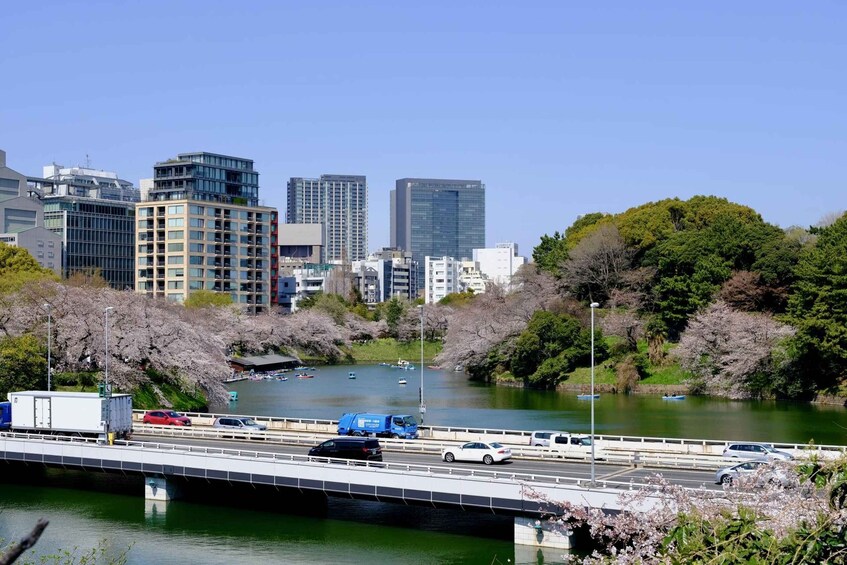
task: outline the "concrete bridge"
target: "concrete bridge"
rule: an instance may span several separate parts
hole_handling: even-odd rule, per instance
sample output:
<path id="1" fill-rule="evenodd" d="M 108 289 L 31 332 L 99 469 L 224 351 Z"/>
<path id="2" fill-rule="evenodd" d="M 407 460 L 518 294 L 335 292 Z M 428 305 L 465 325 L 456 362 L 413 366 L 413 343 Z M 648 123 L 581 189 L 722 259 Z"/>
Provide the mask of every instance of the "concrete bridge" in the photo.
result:
<path id="1" fill-rule="evenodd" d="M 640 485 L 604 481 L 600 488 L 576 479 L 538 474 L 519 474 L 487 467 L 473 470 L 446 466 L 391 463 L 328 461 L 302 455 L 147 441 L 117 441 L 113 446 L 94 439 L 5 433 L 0 435 L 0 460 L 88 471 L 111 472 L 138 476 L 147 498 L 162 504 L 177 497 L 195 481 L 222 484 L 242 484 L 306 494 L 333 496 L 501 514 L 514 517 L 516 544 L 547 548 L 568 549 L 573 541 L 571 533 L 560 531 L 544 519 L 551 515 L 546 501 L 564 501 L 616 511 L 620 509 L 619 495 Z M 647 498 L 637 510 L 648 511 L 655 501 Z"/>

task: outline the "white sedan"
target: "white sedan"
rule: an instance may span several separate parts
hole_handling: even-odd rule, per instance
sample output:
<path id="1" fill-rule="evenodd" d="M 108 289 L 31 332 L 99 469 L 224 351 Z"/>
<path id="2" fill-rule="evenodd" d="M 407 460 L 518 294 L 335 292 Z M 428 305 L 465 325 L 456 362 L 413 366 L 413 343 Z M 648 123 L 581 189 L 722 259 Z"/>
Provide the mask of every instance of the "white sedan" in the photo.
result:
<path id="1" fill-rule="evenodd" d="M 495 462 L 501 462 L 511 458 L 511 450 L 499 443 L 495 442 L 470 442 L 459 446 L 446 448 L 442 450 L 442 459 L 446 462 L 450 463 L 454 461 L 463 461 L 482 462 L 489 465 Z"/>

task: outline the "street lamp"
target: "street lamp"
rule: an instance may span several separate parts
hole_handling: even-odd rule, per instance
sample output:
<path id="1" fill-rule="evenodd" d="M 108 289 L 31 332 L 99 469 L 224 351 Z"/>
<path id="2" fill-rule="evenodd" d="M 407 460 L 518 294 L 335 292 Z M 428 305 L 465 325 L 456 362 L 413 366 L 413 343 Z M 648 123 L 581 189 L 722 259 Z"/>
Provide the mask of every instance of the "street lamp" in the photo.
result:
<path id="1" fill-rule="evenodd" d="M 106 307 L 104 310 L 104 315 L 105 319 L 104 323 L 105 331 L 105 377 L 104 377 L 106 388 L 108 388 L 109 384 L 109 377 L 108 373 L 109 367 L 109 313 L 115 309 L 112 307 Z"/>
<path id="2" fill-rule="evenodd" d="M 51 347 L 52 343 L 51 318 L 51 304 L 46 303 L 42 306 L 47 310 L 48 320 L 48 326 L 47 330 L 48 344 L 47 372 L 47 390 L 51 392 Z"/>
<path id="3" fill-rule="evenodd" d="M 595 310 L 600 304 L 596 302 L 590 303 L 591 315 L 591 396 L 591 429 L 590 433 L 591 439 L 591 462 L 590 479 L 592 486 L 595 481 L 595 418 L 594 401 L 595 403 L 594 388 L 594 314 Z"/>
<path id="4" fill-rule="evenodd" d="M 420 381 L 419 400 L 420 404 L 419 408 L 420 414 L 420 423 L 423 424 L 426 407 L 423 394 L 424 388 L 424 305 L 417 305 L 420 312 L 420 344 L 421 348 L 420 361 L 420 368 L 421 374 Z"/>

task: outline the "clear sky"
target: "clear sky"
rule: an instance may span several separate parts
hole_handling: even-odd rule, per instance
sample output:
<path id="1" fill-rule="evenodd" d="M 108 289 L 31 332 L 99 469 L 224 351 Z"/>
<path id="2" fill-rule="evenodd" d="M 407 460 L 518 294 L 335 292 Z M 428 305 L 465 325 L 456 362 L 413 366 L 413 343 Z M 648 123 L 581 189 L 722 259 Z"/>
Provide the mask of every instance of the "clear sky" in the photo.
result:
<path id="1" fill-rule="evenodd" d="M 7 1 L 0 10 L 0 73 L 0 149 L 6 150 L 11 169 L 37 176 L 45 164 L 84 165 L 111 170 L 134 183 L 152 176 L 152 165 L 182 152 L 201 150 L 252 158 L 260 175 L 260 199 L 284 213 L 287 178 L 337 173 L 368 175 L 370 212 L 369 249 L 389 245 L 389 193 L 398 177 L 479 178 L 486 184 L 486 245 L 513 240 L 528 257 L 542 234 L 565 230 L 579 215 L 596 211 L 616 213 L 649 201 L 700 194 L 718 195 L 756 209 L 766 221 L 782 226 L 814 224 L 825 215 L 847 209 L 847 3 L 841 1 L 649 2 L 532 2 L 208 1 Z"/>

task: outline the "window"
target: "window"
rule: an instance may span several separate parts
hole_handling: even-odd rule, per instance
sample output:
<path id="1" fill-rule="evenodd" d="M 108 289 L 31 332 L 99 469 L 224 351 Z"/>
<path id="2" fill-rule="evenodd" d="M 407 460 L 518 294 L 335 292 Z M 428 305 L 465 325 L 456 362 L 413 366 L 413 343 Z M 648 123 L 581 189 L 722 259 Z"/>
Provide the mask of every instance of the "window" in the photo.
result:
<path id="1" fill-rule="evenodd" d="M 19 187 L 20 181 L 16 179 L 12 179 L 0 178 L 0 194 L 6 195 L 17 196 L 19 195 Z"/>
<path id="2" fill-rule="evenodd" d="M 181 218 L 168 218 L 167 223 L 169 228 L 170 227 L 183 227 L 184 225 L 184 218 L 179 217 Z"/>
<path id="3" fill-rule="evenodd" d="M 167 259 L 167 263 L 170 265 L 179 265 L 183 264 L 183 257 L 178 255 L 174 256 L 169 256 Z"/>
<path id="4" fill-rule="evenodd" d="M 168 231 L 168 239 L 183 239 L 184 235 L 184 231 L 182 230 L 171 230 L 173 231 Z"/>
<path id="5" fill-rule="evenodd" d="M 169 277 L 183 277 L 184 275 L 184 269 L 182 268 L 170 268 L 167 270 L 168 276 Z"/>
<path id="6" fill-rule="evenodd" d="M 169 215 L 178 214 L 183 214 L 184 212 L 184 206 L 182 205 L 171 205 L 173 206 L 168 206 L 168 213 Z"/>

